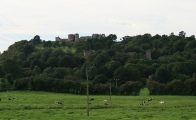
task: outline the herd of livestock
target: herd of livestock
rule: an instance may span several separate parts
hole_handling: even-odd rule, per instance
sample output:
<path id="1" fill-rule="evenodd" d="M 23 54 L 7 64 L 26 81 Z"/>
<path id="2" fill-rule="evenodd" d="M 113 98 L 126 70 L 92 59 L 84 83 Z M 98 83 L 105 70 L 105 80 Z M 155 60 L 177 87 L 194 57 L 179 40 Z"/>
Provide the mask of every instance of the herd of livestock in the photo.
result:
<path id="1" fill-rule="evenodd" d="M 149 102 L 151 102 L 155 99 L 151 98 L 146 101 L 142 101 L 139 105 L 149 105 Z M 17 98 L 15 97 L 11 97 L 7 99 L 10 101 L 11 100 L 17 100 Z M 56 101 L 53 103 L 58 104 L 64 104 L 60 101 Z M 107 101 L 108 102 L 107 100 L 103 100 L 104 104 L 104 105 L 108 105 Z M 89 101 L 94 101 L 94 98 L 91 98 Z M 163 101 L 158 102 L 161 104 L 162 104 L 165 102 Z M 1 97 L 0 99 L 0 103 L 2 101 Z M 90 102 L 88 103 L 91 104 Z"/>

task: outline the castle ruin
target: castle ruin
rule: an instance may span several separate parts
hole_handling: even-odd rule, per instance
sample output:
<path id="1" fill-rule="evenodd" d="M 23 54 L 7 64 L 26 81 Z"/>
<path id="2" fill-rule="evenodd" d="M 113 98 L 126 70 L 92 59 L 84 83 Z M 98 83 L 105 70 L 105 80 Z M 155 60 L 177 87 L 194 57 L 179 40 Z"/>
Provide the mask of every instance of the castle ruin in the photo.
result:
<path id="1" fill-rule="evenodd" d="M 74 42 L 83 41 L 87 41 L 88 39 L 95 38 L 100 39 L 105 38 L 105 34 L 92 34 L 92 36 L 81 36 L 80 38 L 78 33 L 74 33 L 76 34 L 68 34 L 68 38 L 67 39 L 65 38 L 60 38 L 59 36 L 55 38 L 56 41 L 60 41 L 63 42 L 61 41 L 70 42 Z"/>

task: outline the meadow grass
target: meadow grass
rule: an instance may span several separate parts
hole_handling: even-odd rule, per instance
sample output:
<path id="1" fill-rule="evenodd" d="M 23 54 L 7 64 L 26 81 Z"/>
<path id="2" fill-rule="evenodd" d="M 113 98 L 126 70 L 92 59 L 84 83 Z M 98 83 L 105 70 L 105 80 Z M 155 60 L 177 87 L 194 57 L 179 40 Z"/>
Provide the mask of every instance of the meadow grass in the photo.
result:
<path id="1" fill-rule="evenodd" d="M 140 92 L 140 96 L 122 96 L 112 95 L 111 100 L 109 95 L 90 95 L 90 98 L 94 98 L 94 101 L 91 101 L 90 108 L 90 115 L 91 116 L 87 117 L 86 110 L 86 95 L 77 95 L 61 93 L 38 92 L 26 91 L 16 91 L 0 92 L 0 99 L 1 97 L 0 106 L 0 120 L 77 120 L 75 119 L 82 120 L 101 120 L 99 119 L 106 120 L 158 120 L 156 119 L 163 120 L 196 120 L 196 102 L 195 104 L 196 96 L 148 96 L 149 92 L 145 90 Z M 143 106 L 138 105 L 143 101 L 146 101 L 150 98 L 154 98 L 155 99 L 147 104 L 149 105 Z M 103 99 L 108 101 L 108 105 L 104 105 Z M 18 100 L 8 100 L 8 98 L 13 98 L 14 96 Z M 64 104 L 55 104 L 55 101 L 60 101 Z M 164 104 L 160 104 L 159 101 L 164 101 Z"/>

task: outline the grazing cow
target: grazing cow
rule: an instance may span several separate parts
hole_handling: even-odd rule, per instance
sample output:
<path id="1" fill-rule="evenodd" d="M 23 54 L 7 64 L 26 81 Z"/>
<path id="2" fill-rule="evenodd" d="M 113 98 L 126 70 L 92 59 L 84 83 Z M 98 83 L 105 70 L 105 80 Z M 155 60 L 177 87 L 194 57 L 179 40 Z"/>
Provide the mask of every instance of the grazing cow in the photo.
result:
<path id="1" fill-rule="evenodd" d="M 55 101 L 55 104 L 61 104 L 63 103 L 59 101 Z"/>
<path id="2" fill-rule="evenodd" d="M 11 99 L 16 100 L 18 99 L 15 97 Z"/>
<path id="3" fill-rule="evenodd" d="M 91 98 L 90 101 L 93 101 L 94 99 L 95 98 Z"/>
<path id="4" fill-rule="evenodd" d="M 17 98 L 15 97 L 13 98 L 8 98 L 8 100 L 17 100 Z"/>
<path id="5" fill-rule="evenodd" d="M 107 100 L 103 100 L 104 104 L 104 105 L 108 105 Z"/>
<path id="6" fill-rule="evenodd" d="M 152 101 L 153 99 L 154 98 L 150 98 L 149 100 L 148 98 L 148 102 Z"/>
<path id="7" fill-rule="evenodd" d="M 143 101 L 138 105 L 147 105 L 145 101 Z"/>
<path id="8" fill-rule="evenodd" d="M 1 97 L 0 100 L 1 102 Z"/>
<path id="9" fill-rule="evenodd" d="M 161 104 L 162 104 L 165 102 L 163 101 L 158 102 Z"/>

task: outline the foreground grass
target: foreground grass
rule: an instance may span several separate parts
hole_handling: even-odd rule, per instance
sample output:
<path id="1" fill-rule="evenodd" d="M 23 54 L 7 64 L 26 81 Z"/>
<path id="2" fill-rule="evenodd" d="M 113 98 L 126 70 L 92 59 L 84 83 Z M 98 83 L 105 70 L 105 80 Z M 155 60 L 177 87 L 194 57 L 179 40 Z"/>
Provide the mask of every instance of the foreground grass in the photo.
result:
<path id="1" fill-rule="evenodd" d="M 0 105 L 0 114 L 1 112 L 0 119 L 3 120 L 12 120 L 10 119 L 19 120 L 46 120 L 44 119 L 51 120 L 76 120 L 74 119 L 85 120 L 89 119 L 96 120 L 101 120 L 99 119 L 108 120 L 128 120 L 133 119 L 133 120 L 137 119 L 144 120 L 171 120 L 169 119 L 178 120 L 178 119 L 185 120 L 187 119 L 192 120 L 196 119 L 196 105 L 195 101 L 196 97 L 195 96 L 149 96 L 145 95 L 139 96 L 112 96 L 111 103 L 110 102 L 110 97 L 105 95 L 91 95 L 90 98 L 94 98 L 95 100 L 91 102 L 90 107 L 90 115 L 91 116 L 87 117 L 86 112 L 86 96 L 84 95 L 61 94 L 57 93 L 39 92 L 17 92 L 1 92 L 0 95 L 1 100 Z M 141 101 L 147 100 L 152 97 L 155 99 L 150 102 L 145 106 L 140 106 Z M 60 101 L 63 103 L 62 105 L 54 104 L 55 101 Z M 108 100 L 108 105 L 104 105 L 103 100 Z M 18 100 L 8 100 L 8 98 L 13 98 L 14 96 Z M 164 104 L 160 104 L 159 101 L 164 101 Z"/>

